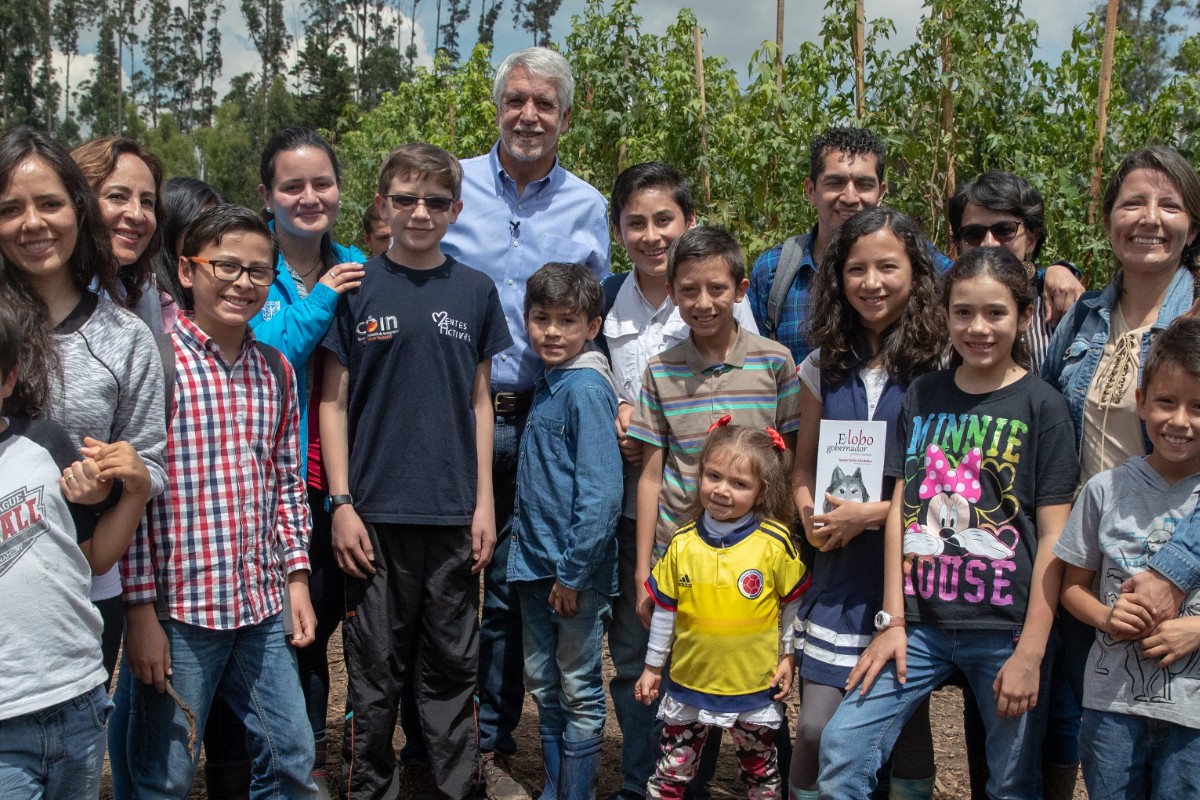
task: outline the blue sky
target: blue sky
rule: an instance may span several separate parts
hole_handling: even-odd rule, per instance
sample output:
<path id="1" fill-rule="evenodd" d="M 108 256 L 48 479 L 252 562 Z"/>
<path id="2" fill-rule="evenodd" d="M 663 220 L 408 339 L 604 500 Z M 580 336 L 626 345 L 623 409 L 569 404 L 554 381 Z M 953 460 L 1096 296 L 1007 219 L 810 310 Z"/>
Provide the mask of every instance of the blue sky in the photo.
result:
<path id="1" fill-rule="evenodd" d="M 675 20 L 681 7 L 691 7 L 706 32 L 705 53 L 722 55 L 744 75 L 750 59 L 764 39 L 774 39 L 776 0 L 694 0 L 688 4 L 644 0 L 637 5 L 644 32 L 660 34 Z M 1096 0 L 1059 0 L 1053 3 L 1034 3 L 1026 5 L 1025 13 L 1039 23 L 1040 58 L 1054 63 L 1070 42 L 1073 28 L 1083 23 Z M 227 1 L 225 18 L 222 22 L 224 73 L 217 86 L 219 96 L 225 92 L 232 76 L 258 69 L 258 58 L 243 30 L 239 4 Z M 887 16 L 895 22 L 896 32 L 891 41 L 898 49 L 912 43 L 919 19 L 927 10 L 922 7 L 922 0 L 866 0 L 868 18 Z M 803 40 L 816 40 L 825 0 L 788 0 L 785 9 L 784 49 L 791 53 Z M 435 0 L 419 0 L 415 21 L 419 53 L 418 63 L 428 64 L 433 46 L 437 12 Z M 507 0 L 496 27 L 496 61 L 508 52 L 531 45 L 530 34 L 512 29 L 511 0 Z M 572 15 L 582 13 L 586 0 L 564 0 L 554 20 L 552 31 L 556 39 L 566 36 Z M 304 5 L 300 0 L 287 0 L 286 20 L 297 40 L 301 37 Z M 72 64 L 72 84 L 76 84 L 90 70 L 92 42 Z M 470 0 L 473 15 L 464 26 L 464 51 L 474 44 L 479 0 Z M 410 11 L 412 0 L 395 0 L 404 16 Z M 61 79 L 62 57 L 55 57 Z M 407 29 L 408 16 L 401 17 L 401 25 Z"/>

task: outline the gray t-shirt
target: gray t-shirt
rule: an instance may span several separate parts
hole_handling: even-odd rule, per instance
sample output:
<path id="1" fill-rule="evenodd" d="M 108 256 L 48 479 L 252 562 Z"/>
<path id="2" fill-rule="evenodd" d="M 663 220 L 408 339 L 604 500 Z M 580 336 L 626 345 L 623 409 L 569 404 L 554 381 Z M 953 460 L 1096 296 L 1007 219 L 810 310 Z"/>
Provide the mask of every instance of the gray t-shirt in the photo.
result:
<path id="1" fill-rule="evenodd" d="M 0 721 L 46 709 L 79 696 L 104 682 L 106 676 L 101 657 L 101 617 L 88 598 L 91 570 L 78 544 L 91 537 L 95 515 L 66 501 L 57 484 L 62 470 L 74 460 L 73 445 L 61 427 L 47 421 L 10 420 L 9 427 L 0 433 L 0 610 Z"/>
<path id="2" fill-rule="evenodd" d="M 1170 485 L 1142 457 L 1132 457 L 1116 468 L 1097 474 L 1087 482 L 1076 502 L 1066 526 L 1053 551 L 1066 563 L 1097 573 L 1100 600 L 1112 607 L 1125 580 L 1147 568 L 1147 559 L 1173 536 L 1177 526 L 1189 517 L 1196 504 L 1199 473 Z M 1143 657 L 1140 641 L 1117 641 L 1098 629 L 1086 666 L 1083 706 L 1094 710 L 1148 717 L 1192 728 L 1200 728 L 1200 651 L 1193 652 L 1165 669 L 1158 669 L 1152 660 Z M 1181 615 L 1200 615 L 1200 590 L 1187 596 Z"/>

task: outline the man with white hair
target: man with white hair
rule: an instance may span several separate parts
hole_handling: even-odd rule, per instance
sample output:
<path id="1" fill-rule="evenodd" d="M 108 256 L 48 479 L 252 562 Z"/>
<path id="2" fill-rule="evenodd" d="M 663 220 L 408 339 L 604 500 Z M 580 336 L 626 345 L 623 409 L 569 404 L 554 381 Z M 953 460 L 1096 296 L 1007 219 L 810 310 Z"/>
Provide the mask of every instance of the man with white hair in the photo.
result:
<path id="1" fill-rule="evenodd" d="M 487 795 L 490 800 L 529 800 L 526 790 L 510 776 L 508 757 L 517 749 L 512 733 L 519 719 L 524 695 L 520 610 L 506 580 L 518 451 L 535 381 L 543 369 L 529 342 L 522 319 L 526 279 L 547 262 L 583 263 L 600 279 L 609 273 L 609 248 L 606 201 L 596 189 L 562 167 L 557 160 L 558 139 L 568 131 L 573 104 L 574 81 L 568 61 L 550 49 L 535 47 L 509 55 L 497 70 L 493 90 L 500 139 L 487 154 L 463 161 L 463 211 L 442 242 L 446 254 L 493 277 L 514 344 L 493 359 L 491 381 L 495 421 L 493 472 L 494 502 L 498 540 L 492 559 L 484 573 L 484 604 L 479 639 L 479 733 Z"/>

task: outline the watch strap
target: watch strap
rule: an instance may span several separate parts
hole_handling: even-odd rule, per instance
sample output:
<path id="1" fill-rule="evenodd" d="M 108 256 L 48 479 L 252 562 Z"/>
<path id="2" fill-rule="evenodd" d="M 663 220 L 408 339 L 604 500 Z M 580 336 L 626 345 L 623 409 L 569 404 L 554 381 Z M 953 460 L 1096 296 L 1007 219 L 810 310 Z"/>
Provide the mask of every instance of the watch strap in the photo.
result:
<path id="1" fill-rule="evenodd" d="M 328 507 L 330 511 L 342 505 L 353 505 L 354 501 L 352 495 L 347 494 L 328 495 Z"/>

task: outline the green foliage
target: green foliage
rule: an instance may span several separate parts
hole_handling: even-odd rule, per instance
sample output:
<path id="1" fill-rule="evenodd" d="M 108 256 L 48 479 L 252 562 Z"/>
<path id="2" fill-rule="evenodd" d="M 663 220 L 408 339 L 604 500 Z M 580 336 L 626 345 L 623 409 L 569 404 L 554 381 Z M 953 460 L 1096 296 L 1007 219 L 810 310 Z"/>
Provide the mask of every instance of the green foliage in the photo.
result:
<path id="1" fill-rule="evenodd" d="M 781 92 L 776 85 L 774 44 L 766 42 L 751 60 L 744 83 L 722 58 L 703 59 L 705 98 L 701 105 L 693 42 L 694 14 L 686 8 L 663 34 L 643 31 L 635 0 L 590 0 L 564 39 L 562 51 L 572 65 L 578 85 L 569 130 L 558 149 L 562 163 L 606 193 L 623 167 L 655 158 L 671 162 L 694 181 L 701 219 L 730 228 L 752 256 L 814 222 L 814 212 L 803 196 L 810 138 L 829 125 L 866 125 L 879 135 L 888 149 L 888 203 L 918 219 L 939 249 L 950 249 L 944 203 L 957 185 L 992 167 L 1025 175 L 1044 195 L 1050 232 L 1043 259 L 1071 259 L 1098 282 L 1107 279 L 1110 249 L 1099 225 L 1087 222 L 1100 58 L 1100 21 L 1091 15 L 1076 31 L 1072 45 L 1055 65 L 1036 59 L 1037 24 L 1024 17 L 1020 0 L 929 0 L 914 43 L 899 52 L 887 45 L 895 26 L 887 19 L 871 20 L 865 33 L 866 113 L 861 121 L 855 117 L 852 0 L 827 0 L 819 43 L 804 43 L 784 58 Z M 486 153 L 497 137 L 490 96 L 491 69 L 486 50 L 478 48 L 456 71 L 447 61 L 417 75 L 339 133 L 338 148 L 344 162 L 343 236 L 354 236 L 357 214 L 375 192 L 375 170 L 389 149 L 400 142 L 425 139 L 465 157 Z M 1186 41 L 1176 59 L 1180 71 L 1142 107 L 1118 81 L 1114 83 L 1102 172 L 1107 175 L 1123 154 L 1153 140 L 1174 145 L 1194 160 L 1200 147 L 1200 35 Z M 1142 57 L 1128 33 L 1118 32 L 1115 68 L 1119 76 Z M 950 128 L 943 126 L 943 99 L 950 101 Z M 613 265 L 627 266 L 617 248 Z"/>

